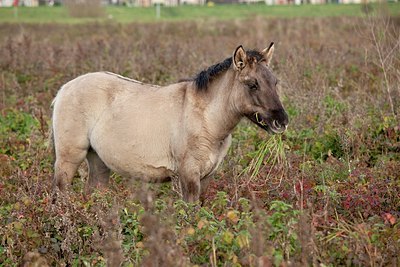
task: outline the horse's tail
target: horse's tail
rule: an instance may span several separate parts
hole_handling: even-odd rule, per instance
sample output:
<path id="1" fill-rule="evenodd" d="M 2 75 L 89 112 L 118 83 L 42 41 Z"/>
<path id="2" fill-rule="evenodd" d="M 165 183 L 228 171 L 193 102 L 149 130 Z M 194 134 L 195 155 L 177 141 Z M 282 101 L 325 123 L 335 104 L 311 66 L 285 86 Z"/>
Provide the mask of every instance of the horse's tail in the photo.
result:
<path id="1" fill-rule="evenodd" d="M 51 153 L 51 154 L 53 158 L 53 165 L 55 162 L 55 153 L 54 136 L 53 128 L 51 125 L 49 129 L 48 142 L 48 148 Z"/>
<path id="2" fill-rule="evenodd" d="M 49 128 L 48 141 L 48 148 L 52 155 L 53 159 L 53 165 L 54 165 L 56 157 L 55 149 L 54 138 L 54 134 L 53 125 L 51 124 Z M 51 108 L 53 108 L 54 110 L 54 106 L 56 99 L 55 97 L 51 104 Z M 51 117 L 52 117 L 52 123 L 53 121 L 54 111 L 51 113 L 53 113 Z"/>
<path id="3" fill-rule="evenodd" d="M 56 100 L 56 98 L 55 97 L 51 104 L 52 113 L 51 118 L 51 124 L 48 131 L 48 152 L 51 153 L 52 160 L 51 161 L 53 169 L 53 172 L 55 169 L 54 168 L 56 160 L 55 145 L 54 131 L 53 127 L 54 109 L 54 104 Z M 52 176 L 51 182 L 51 186 L 52 190 L 50 190 L 54 193 L 55 192 L 54 190 L 56 187 L 56 185 L 54 177 L 54 171 L 53 173 L 53 178 Z M 55 203 L 56 199 L 56 195 L 52 195 L 52 203 Z"/>

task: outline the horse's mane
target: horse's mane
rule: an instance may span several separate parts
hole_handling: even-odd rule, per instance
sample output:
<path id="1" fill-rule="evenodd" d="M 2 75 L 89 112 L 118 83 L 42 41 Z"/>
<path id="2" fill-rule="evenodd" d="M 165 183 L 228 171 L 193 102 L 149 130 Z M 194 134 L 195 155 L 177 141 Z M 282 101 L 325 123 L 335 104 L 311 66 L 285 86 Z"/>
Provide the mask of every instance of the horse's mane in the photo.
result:
<path id="1" fill-rule="evenodd" d="M 212 80 L 216 77 L 221 73 L 224 72 L 230 68 L 232 64 L 232 57 L 228 57 L 230 58 L 227 58 L 223 61 L 219 63 L 215 64 L 200 72 L 193 78 L 192 79 L 182 80 L 185 81 L 190 81 L 190 80 L 194 81 L 196 89 L 200 91 L 204 91 L 207 90 L 208 86 Z M 262 54 L 258 51 L 254 50 L 250 50 L 245 52 L 249 61 L 251 61 L 255 60 L 259 62 L 265 59 L 264 58 Z"/>

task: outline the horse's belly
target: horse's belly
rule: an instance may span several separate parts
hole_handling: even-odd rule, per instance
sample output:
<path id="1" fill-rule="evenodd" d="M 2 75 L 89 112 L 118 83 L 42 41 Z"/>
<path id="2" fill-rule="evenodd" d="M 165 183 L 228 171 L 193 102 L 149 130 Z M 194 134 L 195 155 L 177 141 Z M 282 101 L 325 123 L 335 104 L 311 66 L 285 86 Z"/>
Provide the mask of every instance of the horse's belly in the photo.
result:
<path id="1" fill-rule="evenodd" d="M 111 162 L 109 167 L 114 171 L 122 176 L 135 179 L 139 179 L 146 182 L 165 182 L 170 180 L 174 176 L 174 172 L 166 166 L 157 166 L 146 163 L 140 162 L 130 162 L 125 164 L 122 162 Z"/>
<path id="2" fill-rule="evenodd" d="M 101 150 L 98 153 L 100 157 L 109 168 L 115 172 L 125 177 L 130 178 L 139 179 L 148 182 L 162 182 L 167 181 L 175 175 L 174 167 L 166 160 L 154 160 L 146 159 L 146 154 L 138 154 L 133 151 L 128 154 L 117 151 L 112 149 L 105 153 Z"/>
<path id="3" fill-rule="evenodd" d="M 151 182 L 162 182 L 167 180 L 171 177 L 175 175 L 176 168 L 167 143 L 159 137 L 139 137 L 132 133 L 130 135 L 124 134 L 119 135 L 111 132 L 103 132 L 92 135 L 91 145 L 105 164 L 113 171 L 125 177 L 139 179 Z"/>
<path id="4" fill-rule="evenodd" d="M 148 181 L 164 181 L 167 177 L 175 176 L 176 164 L 172 155 L 170 141 L 173 136 L 172 120 L 170 116 L 162 120 L 161 111 L 154 109 L 150 112 L 150 107 L 144 105 L 140 108 L 133 108 L 130 106 L 121 104 L 109 110 L 101 117 L 92 131 L 89 138 L 92 146 L 104 162 L 110 169 L 119 174 L 126 177 L 138 178 Z"/>

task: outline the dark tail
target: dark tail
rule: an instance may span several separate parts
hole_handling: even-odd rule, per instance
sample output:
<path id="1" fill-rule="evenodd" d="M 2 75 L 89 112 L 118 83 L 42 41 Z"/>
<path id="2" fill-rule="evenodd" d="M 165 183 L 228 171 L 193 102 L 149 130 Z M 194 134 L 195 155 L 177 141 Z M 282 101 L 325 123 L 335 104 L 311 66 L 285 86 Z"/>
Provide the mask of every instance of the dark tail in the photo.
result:
<path id="1" fill-rule="evenodd" d="M 51 150 L 51 154 L 53 158 L 53 166 L 55 162 L 55 151 L 54 138 L 54 134 L 52 126 L 50 126 L 49 132 L 48 143 L 48 147 L 49 153 Z"/>
<path id="2" fill-rule="evenodd" d="M 48 144 L 48 150 L 50 153 L 50 150 L 53 157 L 53 167 L 56 159 L 55 146 L 54 141 L 54 137 L 53 124 L 51 124 L 50 128 L 49 126 Z M 53 109 L 54 109 L 54 103 L 55 105 L 56 99 L 56 97 L 55 97 L 52 102 L 50 106 Z M 51 120 L 53 123 L 54 110 L 53 111 L 52 109 L 52 115 Z"/>

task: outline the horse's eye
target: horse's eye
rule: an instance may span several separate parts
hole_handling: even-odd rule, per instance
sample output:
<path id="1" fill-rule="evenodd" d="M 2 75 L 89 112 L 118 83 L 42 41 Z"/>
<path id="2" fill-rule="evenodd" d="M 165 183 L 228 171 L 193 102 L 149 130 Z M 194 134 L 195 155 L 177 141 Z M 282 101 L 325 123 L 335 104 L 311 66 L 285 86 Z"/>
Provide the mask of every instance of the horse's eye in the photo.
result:
<path id="1" fill-rule="evenodd" d="M 248 84 L 249 89 L 253 91 L 253 90 L 257 90 L 259 89 L 259 85 L 256 79 L 254 82 Z"/>

